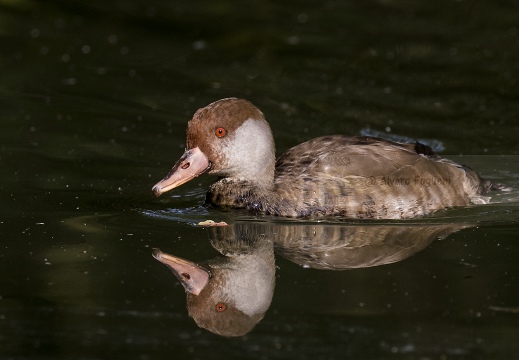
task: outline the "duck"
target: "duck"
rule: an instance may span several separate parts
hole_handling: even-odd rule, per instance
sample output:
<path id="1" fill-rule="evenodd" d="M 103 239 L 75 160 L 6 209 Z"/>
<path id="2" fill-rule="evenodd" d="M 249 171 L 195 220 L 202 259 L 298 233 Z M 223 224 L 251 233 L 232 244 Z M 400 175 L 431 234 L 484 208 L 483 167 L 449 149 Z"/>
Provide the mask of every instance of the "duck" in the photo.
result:
<path id="1" fill-rule="evenodd" d="M 491 182 L 483 179 L 469 167 L 439 156 L 428 146 L 419 142 L 401 143 L 378 137 L 335 135 L 317 137 L 290 148 L 276 159 L 274 138 L 271 129 L 262 112 L 248 100 L 237 98 L 226 98 L 214 102 L 196 111 L 187 125 L 186 144 L 184 153 L 165 177 L 153 186 L 152 190 L 156 197 L 206 173 L 218 178 L 210 187 L 206 195 L 206 204 L 213 207 L 244 209 L 260 214 L 292 218 L 310 218 L 337 217 L 351 219 L 409 219 L 431 214 L 443 209 L 488 203 L 490 198 L 486 195 L 492 187 Z"/>

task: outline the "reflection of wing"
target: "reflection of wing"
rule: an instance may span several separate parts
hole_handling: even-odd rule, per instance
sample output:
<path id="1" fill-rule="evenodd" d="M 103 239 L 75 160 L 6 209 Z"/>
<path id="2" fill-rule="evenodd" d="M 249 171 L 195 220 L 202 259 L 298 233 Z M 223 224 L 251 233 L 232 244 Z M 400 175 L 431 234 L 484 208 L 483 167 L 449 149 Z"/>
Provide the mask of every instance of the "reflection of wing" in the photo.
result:
<path id="1" fill-rule="evenodd" d="M 434 240 L 438 238 L 444 238 L 452 233 L 469 226 L 465 224 L 426 224 L 394 225 L 320 225 L 297 225 L 281 226 L 277 228 L 275 243 L 276 252 L 289 260 L 302 266 L 319 269 L 336 270 L 370 267 L 388 264 L 403 260 L 424 249 Z"/>

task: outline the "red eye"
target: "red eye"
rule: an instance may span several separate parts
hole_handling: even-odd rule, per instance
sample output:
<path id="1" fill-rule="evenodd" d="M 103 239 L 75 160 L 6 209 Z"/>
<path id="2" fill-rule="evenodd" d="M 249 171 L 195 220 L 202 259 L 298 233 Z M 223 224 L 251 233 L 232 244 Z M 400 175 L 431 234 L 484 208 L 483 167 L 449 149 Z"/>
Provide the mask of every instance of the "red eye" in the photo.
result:
<path id="1" fill-rule="evenodd" d="M 222 137 L 226 135 L 226 132 L 225 128 L 221 127 L 217 127 L 215 130 L 215 134 L 216 136 L 221 138 Z"/>
<path id="2" fill-rule="evenodd" d="M 215 310 L 218 312 L 224 312 L 226 309 L 226 305 L 223 303 L 218 303 L 217 305 L 216 303 Z"/>

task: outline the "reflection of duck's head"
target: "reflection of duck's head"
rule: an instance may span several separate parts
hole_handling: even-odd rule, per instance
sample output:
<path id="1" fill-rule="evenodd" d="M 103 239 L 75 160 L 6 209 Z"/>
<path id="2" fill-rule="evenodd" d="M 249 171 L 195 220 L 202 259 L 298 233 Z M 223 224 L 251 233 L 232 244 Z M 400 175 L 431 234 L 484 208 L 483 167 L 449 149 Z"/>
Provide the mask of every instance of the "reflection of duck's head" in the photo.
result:
<path id="1" fill-rule="evenodd" d="M 273 295 L 275 274 L 274 258 L 272 246 L 270 252 L 264 252 L 248 254 L 236 254 L 231 257 L 220 257 L 208 262 L 204 266 L 164 253 L 158 249 L 154 249 L 153 256 L 158 260 L 169 267 L 185 288 L 187 295 L 187 308 L 189 314 L 199 326 L 222 336 L 240 336 L 250 332 L 263 317 L 270 305 Z"/>

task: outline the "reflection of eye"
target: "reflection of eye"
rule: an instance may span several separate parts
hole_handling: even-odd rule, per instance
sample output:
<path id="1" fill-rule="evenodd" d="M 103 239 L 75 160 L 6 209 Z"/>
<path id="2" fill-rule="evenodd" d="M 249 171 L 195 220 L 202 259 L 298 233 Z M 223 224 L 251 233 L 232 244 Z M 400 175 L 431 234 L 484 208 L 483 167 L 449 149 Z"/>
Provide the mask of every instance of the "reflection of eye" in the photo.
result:
<path id="1" fill-rule="evenodd" d="M 226 131 L 225 128 L 221 127 L 217 127 L 215 130 L 215 135 L 218 137 L 222 137 L 226 135 Z"/>
<path id="2" fill-rule="evenodd" d="M 224 312 L 226 309 L 226 305 L 223 303 L 218 303 L 217 305 L 216 303 L 215 310 L 218 312 Z"/>

